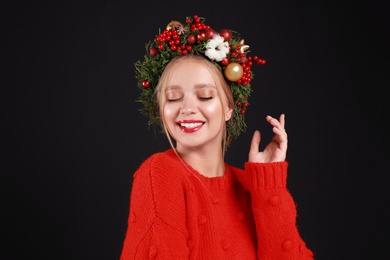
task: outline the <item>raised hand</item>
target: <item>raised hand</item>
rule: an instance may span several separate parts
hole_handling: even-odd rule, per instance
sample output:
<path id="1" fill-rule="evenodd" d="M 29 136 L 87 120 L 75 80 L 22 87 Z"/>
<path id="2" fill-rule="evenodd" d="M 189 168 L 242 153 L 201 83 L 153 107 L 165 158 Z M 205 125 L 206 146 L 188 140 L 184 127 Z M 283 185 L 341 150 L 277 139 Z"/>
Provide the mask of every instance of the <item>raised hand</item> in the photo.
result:
<path id="1" fill-rule="evenodd" d="M 260 131 L 256 130 L 254 133 L 251 143 L 248 158 L 248 162 L 257 162 L 261 163 L 274 162 L 284 161 L 286 158 L 286 154 L 288 145 L 288 141 L 287 134 L 285 130 L 285 115 L 281 113 L 279 120 L 268 115 L 267 114 L 266 119 L 273 127 L 274 136 L 271 141 L 265 148 L 263 151 L 259 151 L 261 136 Z"/>

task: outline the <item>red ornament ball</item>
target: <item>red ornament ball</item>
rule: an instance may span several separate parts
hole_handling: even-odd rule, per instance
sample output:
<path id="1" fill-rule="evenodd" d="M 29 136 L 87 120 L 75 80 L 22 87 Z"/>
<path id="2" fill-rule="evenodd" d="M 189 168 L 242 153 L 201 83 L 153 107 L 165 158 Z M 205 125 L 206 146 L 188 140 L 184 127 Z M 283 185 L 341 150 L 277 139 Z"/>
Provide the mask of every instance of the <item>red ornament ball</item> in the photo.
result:
<path id="1" fill-rule="evenodd" d="M 187 39 L 187 43 L 191 45 L 192 45 L 196 42 L 196 38 L 193 34 L 189 34 L 191 35 L 188 35 Z"/>
<path id="2" fill-rule="evenodd" d="M 225 41 L 229 41 L 232 37 L 232 33 L 231 30 L 226 29 L 222 29 L 221 31 L 220 29 L 219 35 L 224 38 Z"/>
<path id="3" fill-rule="evenodd" d="M 213 37 L 215 34 L 215 30 L 211 28 L 209 28 L 205 30 L 206 36 L 208 39 L 214 38 Z"/>
<path id="4" fill-rule="evenodd" d="M 200 32 L 197 36 L 197 37 L 199 41 L 203 41 L 207 39 L 205 38 L 207 37 L 205 32 Z"/>

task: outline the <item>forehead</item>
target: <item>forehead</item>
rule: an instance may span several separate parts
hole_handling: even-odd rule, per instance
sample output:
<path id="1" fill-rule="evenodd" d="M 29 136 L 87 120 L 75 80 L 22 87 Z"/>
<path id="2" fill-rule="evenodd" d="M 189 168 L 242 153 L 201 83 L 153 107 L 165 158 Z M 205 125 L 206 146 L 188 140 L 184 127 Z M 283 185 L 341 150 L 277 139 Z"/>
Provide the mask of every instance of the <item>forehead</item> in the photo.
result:
<path id="1" fill-rule="evenodd" d="M 178 86 L 193 85 L 215 85 L 215 80 L 212 74 L 212 72 L 207 65 L 203 62 L 198 60 L 190 59 L 184 59 L 179 61 L 171 67 L 170 75 L 167 82 L 167 86 L 180 85 Z"/>

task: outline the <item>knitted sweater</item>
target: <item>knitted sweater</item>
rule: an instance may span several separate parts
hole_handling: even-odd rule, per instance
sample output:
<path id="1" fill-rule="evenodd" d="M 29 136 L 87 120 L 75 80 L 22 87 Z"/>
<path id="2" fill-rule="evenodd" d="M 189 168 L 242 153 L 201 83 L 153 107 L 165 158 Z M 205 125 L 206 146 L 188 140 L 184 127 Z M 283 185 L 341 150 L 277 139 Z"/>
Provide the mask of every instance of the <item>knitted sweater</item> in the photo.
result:
<path id="1" fill-rule="evenodd" d="M 226 171 L 223 177 L 207 178 L 189 166 L 182 163 L 175 154 L 173 149 L 164 152 L 157 153 L 148 158 L 135 172 L 130 200 L 130 209 L 127 229 L 120 260 L 135 259 L 177 259 L 226 260 L 230 259 L 247 260 L 251 259 L 278 260 L 290 259 L 295 260 L 313 259 L 313 253 L 306 246 L 299 234 L 296 224 L 296 206 L 286 187 L 288 162 L 262 163 L 245 163 L 244 170 L 225 164 Z"/>

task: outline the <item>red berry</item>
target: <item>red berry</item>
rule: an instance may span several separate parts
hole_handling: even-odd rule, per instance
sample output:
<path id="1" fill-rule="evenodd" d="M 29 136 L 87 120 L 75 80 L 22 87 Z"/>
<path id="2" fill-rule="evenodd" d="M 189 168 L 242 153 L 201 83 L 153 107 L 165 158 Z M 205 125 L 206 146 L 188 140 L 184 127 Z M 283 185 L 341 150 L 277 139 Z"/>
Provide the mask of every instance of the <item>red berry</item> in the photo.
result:
<path id="1" fill-rule="evenodd" d="M 158 52 L 157 48 L 153 47 L 151 48 L 150 49 L 150 55 L 152 56 L 156 56 Z"/>
<path id="2" fill-rule="evenodd" d="M 150 86 L 150 82 L 146 80 L 143 80 L 142 85 L 144 88 L 148 88 Z"/>
<path id="3" fill-rule="evenodd" d="M 226 57 L 222 59 L 221 64 L 225 66 L 227 66 L 229 63 L 229 61 L 227 57 Z"/>

